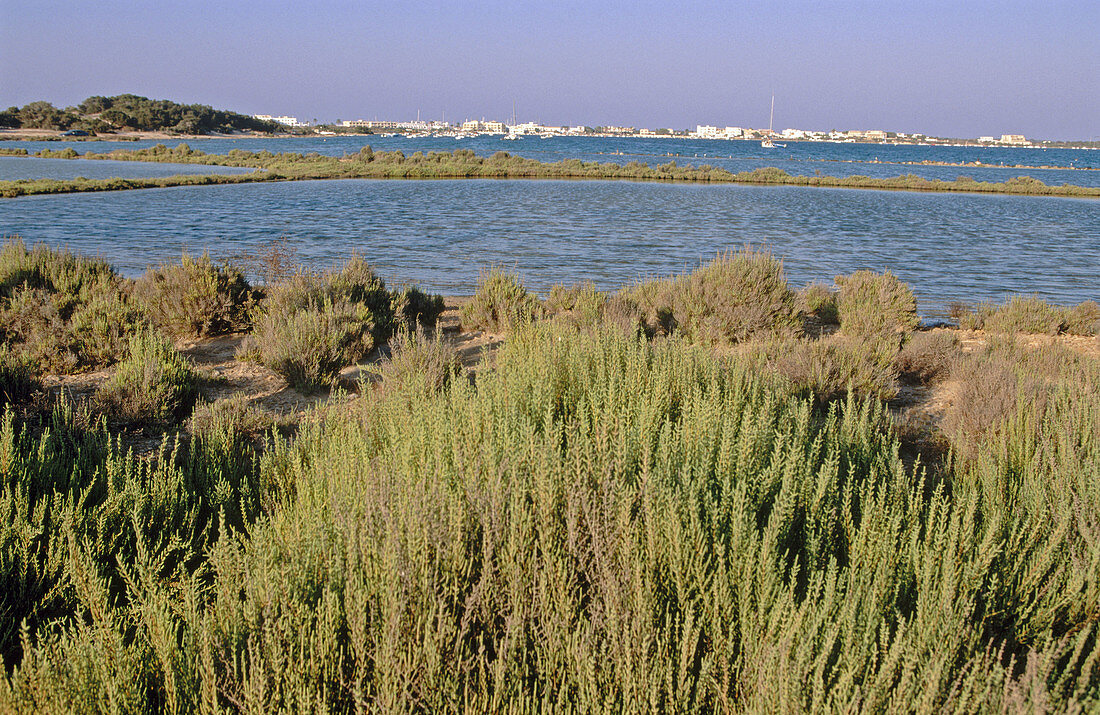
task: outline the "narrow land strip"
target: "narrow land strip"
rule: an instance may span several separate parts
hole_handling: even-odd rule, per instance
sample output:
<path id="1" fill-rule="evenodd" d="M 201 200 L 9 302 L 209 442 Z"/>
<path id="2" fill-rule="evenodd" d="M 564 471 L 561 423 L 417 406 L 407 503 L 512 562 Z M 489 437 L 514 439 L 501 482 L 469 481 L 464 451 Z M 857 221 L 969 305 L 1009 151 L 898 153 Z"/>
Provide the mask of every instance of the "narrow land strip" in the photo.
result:
<path id="1" fill-rule="evenodd" d="M 1052 186 L 1032 177 L 1020 176 L 1001 182 L 981 182 L 965 176 L 952 181 L 928 179 L 909 174 L 890 178 L 793 175 L 771 166 L 737 174 L 711 165 L 680 165 L 673 161 L 653 167 L 634 160 L 625 164 L 589 162 L 571 158 L 553 163 L 519 157 L 502 151 L 485 158 L 469 150 L 405 154 L 401 151 L 375 152 L 367 145 L 355 154 L 334 157 L 318 154 L 255 152 L 234 149 L 225 154 L 208 154 L 181 144 L 173 149 L 161 144 L 147 149 L 78 154 L 74 149 L 39 151 L 35 156 L 51 158 L 161 162 L 253 168 L 256 172 L 239 175 L 183 175 L 138 179 L 32 179 L 0 182 L 0 197 L 9 198 L 39 194 L 76 193 L 184 186 L 302 180 L 361 179 L 453 179 L 476 178 L 513 179 L 582 179 L 741 184 L 963 193 L 992 193 L 1010 195 L 1100 198 L 1100 188 L 1065 184 Z M 13 155 L 19 150 L 7 150 L 0 153 Z"/>

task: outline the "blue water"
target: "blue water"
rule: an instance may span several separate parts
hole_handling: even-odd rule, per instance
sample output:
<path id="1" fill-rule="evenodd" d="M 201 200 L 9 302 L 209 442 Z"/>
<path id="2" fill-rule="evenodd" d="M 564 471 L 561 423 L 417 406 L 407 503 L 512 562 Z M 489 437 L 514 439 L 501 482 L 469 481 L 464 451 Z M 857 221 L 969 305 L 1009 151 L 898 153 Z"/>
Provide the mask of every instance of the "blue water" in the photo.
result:
<path id="1" fill-rule="evenodd" d="M 1100 186 L 1100 150 L 859 144 L 820 142 L 787 142 L 785 148 L 763 149 L 758 141 L 584 137 L 524 137 L 515 141 L 503 141 L 499 137 L 483 136 L 464 139 L 373 135 L 345 137 L 262 138 L 256 137 L 187 139 L 188 146 L 210 153 L 224 153 L 232 149 L 311 152 L 334 156 L 357 152 L 365 143 L 381 150 L 399 149 L 406 153 L 471 149 L 483 157 L 499 151 L 550 162 L 570 158 L 592 161 L 624 163 L 635 160 L 652 166 L 672 161 L 682 164 L 707 164 L 737 172 L 773 165 L 795 175 L 814 175 L 891 177 L 909 173 L 929 179 L 952 180 L 962 175 L 981 181 L 1001 181 L 1024 174 L 1051 184 L 1069 183 L 1086 186 Z M 114 149 L 137 149 L 155 145 L 155 141 L 36 142 L 3 141 L 0 147 L 25 148 L 31 153 L 47 148 L 71 147 L 80 152 L 106 153 Z M 977 161 L 992 167 L 921 165 L 923 161 L 960 164 Z M 163 142 L 175 147 L 178 140 Z M 1021 166 L 1053 168 L 1017 168 Z"/>
<path id="2" fill-rule="evenodd" d="M 855 269 L 890 269 L 916 290 L 922 315 L 939 315 L 950 301 L 1002 300 L 1011 293 L 1033 293 L 1058 304 L 1100 299 L 1100 204 L 1096 200 L 754 186 L 669 184 L 619 181 L 396 181 L 346 180 L 175 188 L 109 193 L 26 197 L 0 201 L 0 232 L 105 257 L 127 275 L 138 275 L 147 265 L 178 257 L 181 250 L 208 251 L 216 257 L 253 252 L 277 237 L 288 237 L 302 262 L 314 268 L 333 265 L 356 251 L 374 264 L 383 276 L 451 294 L 472 294 L 479 272 L 495 264 L 517 271 L 532 290 L 547 291 L 552 284 L 589 280 L 607 289 L 641 278 L 679 273 L 722 251 L 748 244 L 765 245 L 784 260 L 790 282 L 826 281 Z"/>
<path id="3" fill-rule="evenodd" d="M 104 160 L 88 161 L 47 158 L 0 156 L 0 181 L 22 179 L 70 179 L 82 177 L 90 179 L 120 178 L 145 178 L 170 176 L 180 174 L 230 174 L 249 173 L 252 169 L 229 167 Z"/>

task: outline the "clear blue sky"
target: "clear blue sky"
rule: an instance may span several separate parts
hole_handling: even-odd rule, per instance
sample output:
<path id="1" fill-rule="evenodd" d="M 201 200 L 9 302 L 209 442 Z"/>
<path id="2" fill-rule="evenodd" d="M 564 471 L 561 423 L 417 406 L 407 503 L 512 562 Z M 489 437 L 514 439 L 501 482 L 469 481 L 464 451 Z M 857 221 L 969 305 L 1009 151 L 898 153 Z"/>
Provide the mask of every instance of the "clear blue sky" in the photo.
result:
<path id="1" fill-rule="evenodd" d="M 93 94 L 131 93 L 252 113 L 291 114 L 307 119 L 412 118 L 419 109 L 423 118 L 509 118 L 514 100 L 518 118 L 553 124 L 609 124 L 683 128 L 699 124 L 767 127 L 770 96 L 776 94 L 776 128 L 881 129 L 963 137 L 1018 132 L 1035 138 L 1086 139 L 1100 136 L 1100 0 L 906 2 L 853 0 L 725 2 L 583 1 L 386 2 L 201 0 L 119 1 L 0 0 L 0 102 L 4 107 L 44 99 L 65 107 Z"/>

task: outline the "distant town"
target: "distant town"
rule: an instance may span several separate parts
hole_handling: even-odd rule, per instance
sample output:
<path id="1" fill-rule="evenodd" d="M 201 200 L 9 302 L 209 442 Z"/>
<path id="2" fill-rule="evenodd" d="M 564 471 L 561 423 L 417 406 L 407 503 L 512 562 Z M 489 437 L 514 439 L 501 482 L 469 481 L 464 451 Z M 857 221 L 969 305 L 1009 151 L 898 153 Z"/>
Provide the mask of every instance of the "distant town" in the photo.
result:
<path id="1" fill-rule="evenodd" d="M 1021 134 L 1003 134 L 999 136 L 982 136 L 975 139 L 944 138 L 915 133 L 892 132 L 883 130 L 839 130 L 823 131 L 789 128 L 778 131 L 730 126 L 697 125 L 694 130 L 664 128 L 652 129 L 627 126 L 556 126 L 530 122 L 510 124 L 502 121 L 481 119 L 452 123 L 440 120 L 344 120 L 329 124 L 304 121 L 292 116 L 261 115 L 253 115 L 256 119 L 275 122 L 293 129 L 324 135 L 363 133 L 387 135 L 430 135 L 443 137 L 464 138 L 483 135 L 497 135 L 504 139 L 517 139 L 523 136 L 553 137 L 578 136 L 657 138 L 684 138 L 718 140 L 801 141 L 895 144 L 927 144 L 973 146 L 978 145 L 1023 147 L 1048 145 L 1052 142 L 1031 141 Z"/>

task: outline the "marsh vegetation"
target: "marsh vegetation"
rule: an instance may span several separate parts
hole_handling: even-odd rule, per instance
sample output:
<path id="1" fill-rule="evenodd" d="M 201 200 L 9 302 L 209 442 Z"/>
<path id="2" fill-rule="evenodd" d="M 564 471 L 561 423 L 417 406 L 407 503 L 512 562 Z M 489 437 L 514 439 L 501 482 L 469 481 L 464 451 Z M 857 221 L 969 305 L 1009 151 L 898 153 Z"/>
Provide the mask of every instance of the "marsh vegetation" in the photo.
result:
<path id="1" fill-rule="evenodd" d="M 1100 706 L 1100 353 L 1095 306 L 1046 307 L 1061 317 L 1056 327 L 1014 303 L 974 310 L 991 329 L 919 331 L 910 289 L 888 273 L 861 272 L 801 289 L 788 285 L 781 262 L 760 249 L 725 254 L 689 273 L 602 292 L 589 285 L 559 286 L 542 300 L 506 271 L 492 271 L 461 307 L 407 288 L 387 288 L 358 257 L 327 274 L 298 270 L 255 287 L 233 267 L 205 257 L 159 266 L 132 283 L 95 261 L 10 240 L 0 254 L 0 394 L 7 405 L 0 426 L 0 654 L 0 710 L 29 712 L 502 711 L 1076 711 Z M 247 395 L 208 400 L 222 379 L 189 362 L 187 345 L 216 343 L 243 331 L 250 337 L 241 355 L 326 398 L 291 415 L 272 414 Z M 56 396 L 59 373 L 100 369 L 104 387 L 83 400 Z M 159 441 L 138 450 L 130 439 L 141 420 L 156 421 Z M 345 367 L 363 359 L 369 369 L 350 384 Z M 470 341 L 493 349 L 463 354 Z"/>

